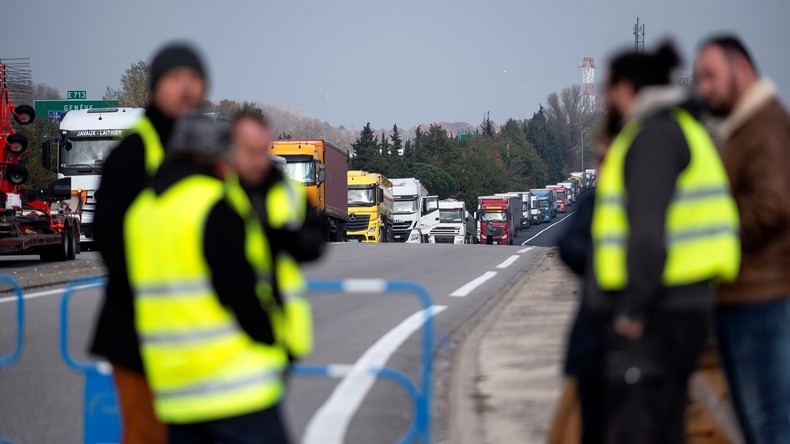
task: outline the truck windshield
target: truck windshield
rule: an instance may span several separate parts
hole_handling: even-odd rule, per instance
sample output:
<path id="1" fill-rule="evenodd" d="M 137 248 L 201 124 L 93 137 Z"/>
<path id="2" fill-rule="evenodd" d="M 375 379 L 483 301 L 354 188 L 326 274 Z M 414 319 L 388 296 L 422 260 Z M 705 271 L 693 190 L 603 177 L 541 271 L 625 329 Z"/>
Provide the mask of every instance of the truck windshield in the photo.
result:
<path id="1" fill-rule="evenodd" d="M 563 191 L 558 191 L 556 194 L 556 196 L 558 200 L 562 200 L 566 198 L 566 193 Z"/>
<path id="2" fill-rule="evenodd" d="M 316 185 L 315 162 L 293 162 L 287 159 L 286 156 L 285 174 L 293 180 L 300 182 L 306 185 Z"/>
<path id="3" fill-rule="evenodd" d="M 417 212 L 417 199 L 411 200 L 396 200 L 394 203 L 394 214 L 411 214 Z"/>
<path id="4" fill-rule="evenodd" d="M 74 174 L 100 174 L 102 165 L 114 147 L 118 144 L 118 140 L 114 139 L 70 139 L 72 146 L 71 150 L 66 151 L 65 147 L 61 146 L 59 156 L 60 169 L 67 169 L 74 168 L 78 171 L 67 171 L 67 173 Z M 83 168 L 88 169 L 83 172 Z"/>
<path id="5" fill-rule="evenodd" d="M 367 187 L 363 188 L 348 188 L 348 206 L 353 207 L 365 207 L 375 205 L 376 191 L 376 187 Z"/>
<path id="6" fill-rule="evenodd" d="M 491 212 L 485 211 L 482 214 L 482 221 L 487 222 L 507 221 L 507 213 L 502 211 Z"/>
<path id="7" fill-rule="evenodd" d="M 464 211 L 461 209 L 440 209 L 440 223 L 460 223 L 464 221 Z"/>
<path id="8" fill-rule="evenodd" d="M 548 207 L 550 206 L 548 200 L 539 200 L 538 203 L 539 207 L 544 208 Z"/>

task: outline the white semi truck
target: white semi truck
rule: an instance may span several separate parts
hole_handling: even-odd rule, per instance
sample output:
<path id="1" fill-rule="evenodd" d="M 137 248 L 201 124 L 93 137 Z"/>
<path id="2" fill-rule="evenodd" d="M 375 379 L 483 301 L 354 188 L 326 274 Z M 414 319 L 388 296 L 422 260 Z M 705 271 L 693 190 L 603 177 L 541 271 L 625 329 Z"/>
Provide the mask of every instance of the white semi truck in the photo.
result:
<path id="1" fill-rule="evenodd" d="M 425 243 L 429 241 L 428 236 L 432 228 L 439 223 L 439 201 L 438 196 L 429 196 L 428 191 L 417 178 L 391 178 L 394 201 L 394 224 L 393 228 L 394 234 L 394 242 L 417 243 Z"/>
<path id="2" fill-rule="evenodd" d="M 476 243 L 476 238 L 477 234 L 475 221 L 468 212 L 466 208 L 465 202 L 452 199 L 439 200 L 439 223 L 430 230 L 429 237 L 429 243 L 466 244 Z"/>
<path id="3" fill-rule="evenodd" d="M 80 190 L 87 192 L 87 201 L 82 207 L 80 243 L 89 243 L 93 241 L 93 221 L 96 203 L 94 194 L 99 184 L 103 163 L 124 133 L 130 129 L 144 113 L 143 108 L 95 108 L 82 110 L 71 110 L 64 114 L 60 122 L 58 138 L 45 144 L 44 157 L 49 156 L 49 149 L 56 148 L 57 156 L 56 170 L 58 179 L 71 178 L 72 191 Z"/>

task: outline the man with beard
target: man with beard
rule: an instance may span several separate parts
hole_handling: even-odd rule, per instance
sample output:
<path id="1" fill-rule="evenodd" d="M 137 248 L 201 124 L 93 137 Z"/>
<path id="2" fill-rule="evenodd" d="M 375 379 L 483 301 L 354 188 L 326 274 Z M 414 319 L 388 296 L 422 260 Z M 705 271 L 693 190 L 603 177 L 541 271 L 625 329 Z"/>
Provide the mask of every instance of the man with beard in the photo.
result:
<path id="1" fill-rule="evenodd" d="M 738 217 L 725 172 L 712 141 L 685 101 L 685 90 L 670 86 L 670 74 L 680 60 L 673 47 L 665 43 L 654 53 L 624 53 L 612 60 L 604 97 L 608 111 L 623 123 L 602 164 L 592 219 L 593 269 L 596 284 L 610 302 L 614 321 L 604 341 L 606 443 L 682 443 L 688 380 L 708 340 L 714 295 L 710 282 L 736 277 L 739 262 Z"/>
<path id="2" fill-rule="evenodd" d="M 697 90 L 714 116 L 725 118 L 718 130 L 723 145 L 721 152 L 741 218 L 742 265 L 737 280 L 719 287 L 717 317 L 719 349 L 744 437 L 748 443 L 790 443 L 790 115 L 778 100 L 775 86 L 767 78 L 761 78 L 749 53 L 741 42 L 734 36 L 721 36 L 709 40 L 701 46 L 696 68 Z"/>

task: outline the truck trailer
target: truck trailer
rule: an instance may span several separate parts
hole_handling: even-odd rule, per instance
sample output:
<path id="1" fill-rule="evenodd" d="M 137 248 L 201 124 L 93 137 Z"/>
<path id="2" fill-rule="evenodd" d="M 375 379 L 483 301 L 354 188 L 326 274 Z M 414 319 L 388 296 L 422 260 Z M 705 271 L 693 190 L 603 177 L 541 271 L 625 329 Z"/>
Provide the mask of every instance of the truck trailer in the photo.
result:
<path id="1" fill-rule="evenodd" d="M 345 237 L 346 241 L 367 242 L 392 242 L 394 234 L 393 229 L 393 206 L 392 183 L 381 174 L 362 171 L 348 171 L 348 201 L 349 213 Z"/>
<path id="2" fill-rule="evenodd" d="M 327 229 L 327 240 L 337 242 L 343 242 L 345 233 L 345 226 L 348 220 L 348 173 L 349 155 L 347 150 L 321 139 L 306 139 L 302 140 L 277 140 L 272 142 L 271 153 L 285 159 L 285 172 L 292 179 L 302 183 L 305 187 L 309 201 L 325 222 Z"/>

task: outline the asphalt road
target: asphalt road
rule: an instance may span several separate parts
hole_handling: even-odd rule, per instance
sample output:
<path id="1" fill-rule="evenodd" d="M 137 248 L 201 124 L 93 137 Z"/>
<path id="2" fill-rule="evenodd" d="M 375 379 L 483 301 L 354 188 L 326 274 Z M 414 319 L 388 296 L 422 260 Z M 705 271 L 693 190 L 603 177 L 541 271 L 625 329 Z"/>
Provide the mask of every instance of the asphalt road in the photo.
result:
<path id="1" fill-rule="evenodd" d="M 322 262 L 307 267 L 306 272 L 309 279 L 374 278 L 414 280 L 426 286 L 433 296 L 436 332 L 435 351 L 449 342 L 448 338 L 491 299 L 503 293 L 518 279 L 540 252 L 539 247 L 552 245 L 567 214 L 557 217 L 553 225 L 543 224 L 521 232 L 516 246 L 368 244 L 333 244 Z M 21 360 L 11 367 L 0 369 L 0 437 L 9 437 L 16 443 L 78 443 L 82 436 L 82 377 L 65 366 L 61 359 L 58 344 L 60 292 L 55 289 L 27 294 L 25 346 Z M 356 294 L 311 294 L 315 323 L 316 351 L 306 363 L 356 365 L 380 362 L 403 371 L 416 381 L 419 374 L 420 351 L 419 328 L 422 317 L 411 318 L 421 310 L 415 299 L 399 294 L 374 295 Z M 295 377 L 290 380 L 285 409 L 295 442 L 324 443 L 391 443 L 405 431 L 413 413 L 409 400 L 398 386 L 386 381 L 377 381 L 367 392 L 366 382 L 349 376 L 349 380 Z M 98 306 L 99 290 L 86 289 L 77 294 L 71 304 L 70 349 L 77 358 L 86 360 L 85 350 Z M 16 303 L 3 296 L 0 300 L 0 355 L 13 347 L 15 322 L 13 314 Z M 24 260 L 1 266 L 1 272 L 34 265 Z M 435 413 L 434 422 L 444 421 L 444 417 Z"/>

